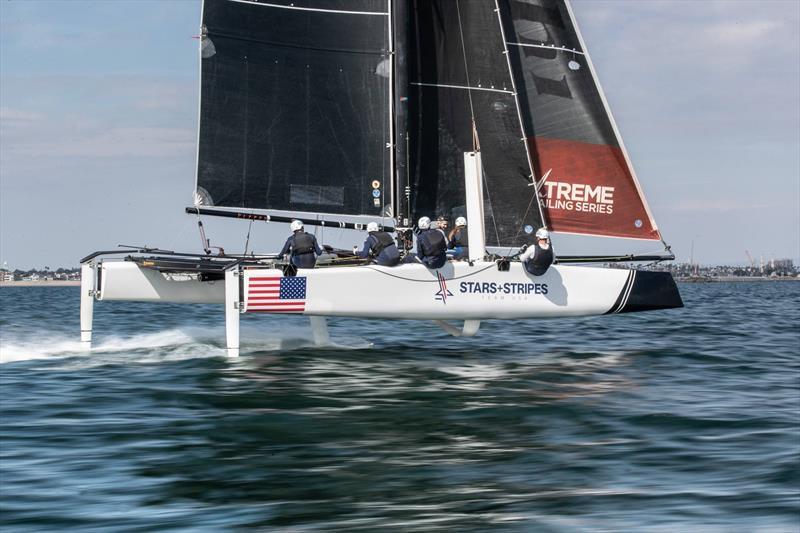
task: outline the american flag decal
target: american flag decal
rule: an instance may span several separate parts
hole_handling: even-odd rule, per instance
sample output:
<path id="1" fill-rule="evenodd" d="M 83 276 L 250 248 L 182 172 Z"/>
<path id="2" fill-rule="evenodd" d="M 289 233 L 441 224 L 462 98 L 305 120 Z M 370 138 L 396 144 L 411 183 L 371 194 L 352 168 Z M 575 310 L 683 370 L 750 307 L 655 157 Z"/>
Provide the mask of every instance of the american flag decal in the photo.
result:
<path id="1" fill-rule="evenodd" d="M 249 278 L 247 294 L 247 312 L 299 313 L 305 311 L 306 289 L 306 277 L 286 277 L 272 276 L 268 277 L 257 276 Z"/>

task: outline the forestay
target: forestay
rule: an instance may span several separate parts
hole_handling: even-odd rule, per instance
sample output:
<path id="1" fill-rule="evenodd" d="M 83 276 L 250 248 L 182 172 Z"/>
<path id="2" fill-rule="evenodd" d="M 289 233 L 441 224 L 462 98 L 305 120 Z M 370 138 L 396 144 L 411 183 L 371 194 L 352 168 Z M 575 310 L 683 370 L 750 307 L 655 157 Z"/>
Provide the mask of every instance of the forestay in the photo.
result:
<path id="1" fill-rule="evenodd" d="M 196 205 L 303 213 L 381 216 L 391 200 L 383 197 L 391 191 L 389 24 L 388 0 L 204 0 L 201 54 L 201 90 Z"/>
<path id="2" fill-rule="evenodd" d="M 568 4 L 565 0 L 499 0 L 524 126 L 531 153 L 545 217 L 551 230 L 579 234 L 647 239 L 661 239 L 660 234 L 652 217 L 600 88 Z"/>

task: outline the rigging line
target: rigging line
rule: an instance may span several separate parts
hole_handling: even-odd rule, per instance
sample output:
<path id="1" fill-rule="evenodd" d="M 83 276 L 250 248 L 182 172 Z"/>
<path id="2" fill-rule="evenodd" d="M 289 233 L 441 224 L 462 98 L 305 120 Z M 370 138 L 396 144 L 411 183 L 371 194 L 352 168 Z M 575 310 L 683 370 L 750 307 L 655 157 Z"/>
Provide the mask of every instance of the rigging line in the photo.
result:
<path id="1" fill-rule="evenodd" d="M 365 267 L 373 271 L 387 276 L 411 282 L 434 283 L 438 283 L 438 279 L 433 279 L 427 280 L 406 278 L 399 275 L 392 274 L 384 270 L 379 270 L 370 266 Z M 493 263 L 475 272 L 471 272 L 467 274 L 447 279 L 447 281 L 452 281 L 469 277 L 476 275 L 497 266 Z"/>
<path id="2" fill-rule="evenodd" d="M 471 117 L 474 128 L 475 120 L 475 115 L 473 101 L 470 87 L 472 85 L 470 80 L 466 52 L 460 9 L 460 4 L 459 0 L 456 0 L 456 5 L 458 18 L 460 39 L 462 50 L 462 55 L 464 63 L 468 95 L 470 106 Z"/>
<path id="3" fill-rule="evenodd" d="M 497 227 L 496 218 L 494 214 L 494 209 L 488 184 L 485 179 L 481 180 L 484 186 L 488 200 L 490 211 L 491 209 L 491 218 L 497 242 L 500 243 L 499 232 Z M 485 212 L 484 214 L 484 220 L 485 218 Z M 482 160 L 481 163 L 482 166 Z"/>
<path id="4" fill-rule="evenodd" d="M 534 200 L 536 200 L 538 195 L 538 191 L 534 191 L 532 195 L 531 200 L 528 205 L 524 214 L 520 221 L 523 224 L 529 212 Z M 524 227 L 522 224 L 516 233 L 515 238 L 519 236 L 521 232 Z M 544 221 L 541 222 L 544 224 Z"/>
<path id="5" fill-rule="evenodd" d="M 301 7 L 292 5 L 288 5 L 275 4 L 250 0 L 229 0 L 229 1 L 246 4 L 255 5 L 262 7 L 268 7 L 294 10 L 320 12 L 326 13 L 337 14 L 371 15 L 387 16 L 390 14 L 386 12 L 354 11 L 325 9 L 317 8 Z"/>
<path id="6" fill-rule="evenodd" d="M 191 224 L 191 219 L 187 219 L 183 224 L 180 230 L 177 235 L 172 242 L 168 247 L 170 249 L 174 249 L 183 235 L 185 234 L 187 229 Z"/>
<path id="7" fill-rule="evenodd" d="M 251 219 L 249 223 L 245 246 L 243 255 L 247 255 L 250 239 L 251 231 L 253 220 Z"/>

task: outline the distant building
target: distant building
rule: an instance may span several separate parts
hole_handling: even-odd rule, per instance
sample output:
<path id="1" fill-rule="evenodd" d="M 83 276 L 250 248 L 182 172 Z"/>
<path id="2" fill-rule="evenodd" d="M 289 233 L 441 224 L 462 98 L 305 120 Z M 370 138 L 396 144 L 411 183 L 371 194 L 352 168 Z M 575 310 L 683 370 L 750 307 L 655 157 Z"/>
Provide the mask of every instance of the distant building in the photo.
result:
<path id="1" fill-rule="evenodd" d="M 794 271 L 793 259 L 777 259 L 773 261 L 775 270 L 788 271 Z"/>
<path id="2" fill-rule="evenodd" d="M 0 270 L 0 281 L 5 282 L 15 281 L 14 280 L 14 275 L 13 273 L 6 270 L 2 270 L 1 272 Z"/>

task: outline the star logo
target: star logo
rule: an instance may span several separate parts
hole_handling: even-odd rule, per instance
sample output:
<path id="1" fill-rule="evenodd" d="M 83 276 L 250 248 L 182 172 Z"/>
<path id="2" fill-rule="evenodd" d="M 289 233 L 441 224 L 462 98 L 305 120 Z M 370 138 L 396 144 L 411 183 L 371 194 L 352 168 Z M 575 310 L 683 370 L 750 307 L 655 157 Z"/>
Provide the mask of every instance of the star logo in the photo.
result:
<path id="1" fill-rule="evenodd" d="M 439 286 L 439 291 L 435 293 L 435 299 L 442 301 L 442 303 L 446 305 L 447 298 L 453 295 L 452 292 L 447 289 L 446 280 L 442 274 L 437 271 L 437 275 Z"/>

